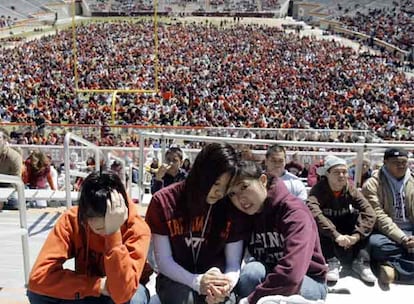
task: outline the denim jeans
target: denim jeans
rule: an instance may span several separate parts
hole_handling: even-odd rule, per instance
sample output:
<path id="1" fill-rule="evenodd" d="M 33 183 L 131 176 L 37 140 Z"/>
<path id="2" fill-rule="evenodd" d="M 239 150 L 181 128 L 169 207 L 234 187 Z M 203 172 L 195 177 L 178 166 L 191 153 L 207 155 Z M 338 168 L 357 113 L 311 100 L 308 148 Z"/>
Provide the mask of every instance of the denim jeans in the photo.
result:
<path id="1" fill-rule="evenodd" d="M 382 264 L 387 264 L 391 266 L 395 269 L 396 273 L 396 281 L 401 283 L 410 284 L 414 284 L 414 256 L 408 253 L 406 249 L 402 245 L 398 244 L 384 235 L 379 233 L 373 233 L 370 237 L 368 246 L 370 253 L 372 261 Z M 403 231 L 408 235 L 412 235 L 413 231 Z"/>
<path id="2" fill-rule="evenodd" d="M 205 296 L 199 294 L 187 286 L 172 280 L 161 274 L 159 274 L 156 279 L 156 290 L 159 297 L 161 303 L 170 304 L 205 304 Z M 233 292 L 228 299 L 222 303 L 227 304 L 235 304 L 236 300 Z"/>
<path id="3" fill-rule="evenodd" d="M 38 294 L 27 290 L 27 294 L 30 304 L 91 304 L 114 304 L 111 298 L 103 295 L 99 297 L 87 297 L 83 299 L 75 300 L 66 300 L 47 296 Z M 130 301 L 126 302 L 126 304 L 148 304 L 150 298 L 148 289 L 144 285 L 140 285 L 136 292 Z"/>
<path id="4" fill-rule="evenodd" d="M 255 290 L 256 286 L 260 284 L 265 280 L 267 273 L 265 266 L 261 262 L 253 261 L 248 263 L 242 268 L 239 281 L 236 292 L 240 298 L 246 297 Z M 327 294 L 327 287 L 325 282 L 319 282 L 305 275 L 304 279 L 303 279 L 299 294 L 305 298 L 309 300 L 314 300 L 325 299 Z"/>

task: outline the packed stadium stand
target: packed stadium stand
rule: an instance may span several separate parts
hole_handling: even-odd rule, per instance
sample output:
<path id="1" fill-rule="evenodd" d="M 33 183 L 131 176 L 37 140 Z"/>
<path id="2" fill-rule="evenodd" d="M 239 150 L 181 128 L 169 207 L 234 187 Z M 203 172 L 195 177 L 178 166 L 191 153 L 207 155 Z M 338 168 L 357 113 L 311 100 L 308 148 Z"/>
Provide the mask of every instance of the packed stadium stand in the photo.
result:
<path id="1" fill-rule="evenodd" d="M 0 236 L 5 238 L 4 249 L 0 255 L 0 303 L 27 303 L 24 286 L 26 266 L 15 254 L 25 240 L 14 237 L 27 232 L 31 266 L 48 232 L 70 201 L 76 203 L 78 182 L 88 173 L 87 161 L 91 157 L 102 160 L 107 169 L 114 161 L 120 161 L 131 198 L 141 201 L 139 213 L 144 216 L 150 197 L 151 171 L 147 169 L 154 158 L 162 161 L 167 146 L 180 146 L 191 163 L 201 148 L 210 141 L 232 141 L 241 150 L 247 147 L 252 150 L 255 160 L 262 161 L 268 145 L 277 141 L 287 147 L 289 161 L 296 155 L 304 165 L 316 164 L 330 152 L 345 159 L 348 164 L 361 170 L 363 157 L 370 159 L 373 169 L 382 165 L 384 146 L 395 145 L 414 151 L 414 74 L 407 69 L 414 56 L 414 0 L 362 0 L 358 1 L 320 0 L 297 1 L 263 0 L 159 1 L 158 10 L 165 19 L 158 20 L 158 50 L 155 52 L 154 23 L 147 18 L 107 19 L 84 17 L 89 16 L 112 16 L 153 15 L 153 1 L 141 0 L 77 0 L 75 37 L 71 26 L 71 1 L 45 0 L 0 1 L 0 125 L 10 132 L 10 144 L 21 152 L 25 160 L 35 148 L 47 154 L 58 173 L 57 190 L 45 189 L 24 192 L 24 204 L 28 206 L 27 223 L 25 228 L 16 232 L 14 228 L 23 217 L 18 211 L 0 211 Z M 389 292 L 377 284 L 368 287 L 351 275 L 344 273 L 336 288 L 350 290 L 352 294 L 329 294 L 326 304 L 362 303 L 362 299 L 385 304 L 411 295 L 412 287 L 392 284 Z M 285 16 L 289 8 L 299 19 L 315 21 L 316 15 L 323 31 L 305 23 L 286 18 L 276 22 L 274 17 Z M 151 91 L 157 78 L 159 93 L 120 93 L 115 90 L 143 89 Z M 69 148 L 64 146 L 67 134 L 81 137 L 89 146 L 80 141 Z M 14 188 L 0 188 L 0 197 L 4 200 L 15 192 Z M 352 32 L 354 42 L 342 38 L 348 34 L 336 31 L 336 27 Z M 390 48 L 377 47 L 368 40 L 384 40 Z M 47 201 L 47 209 L 38 209 L 35 201 Z M 301 10 L 300 4 L 315 4 L 310 11 Z M 152 303 L 156 304 L 155 289 L 151 284 Z M 252 14 L 270 19 L 247 19 Z M 34 26 L 21 25 L 28 21 L 38 20 Z M 363 46 L 361 35 L 366 36 L 368 48 Z M 52 21 L 52 27 L 42 23 Z M 201 20 L 200 15 L 212 16 Z M 224 14 L 227 18 L 215 19 Z M 70 174 L 70 183 L 65 179 Z"/>

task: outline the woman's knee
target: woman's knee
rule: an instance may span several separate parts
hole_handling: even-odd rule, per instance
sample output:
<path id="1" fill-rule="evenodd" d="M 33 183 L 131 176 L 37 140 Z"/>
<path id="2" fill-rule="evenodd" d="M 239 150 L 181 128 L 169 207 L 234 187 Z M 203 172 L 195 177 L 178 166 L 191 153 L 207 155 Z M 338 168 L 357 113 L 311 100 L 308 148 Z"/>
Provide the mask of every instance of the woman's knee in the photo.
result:
<path id="1" fill-rule="evenodd" d="M 240 276 L 246 279 L 261 281 L 265 278 L 266 274 L 266 269 L 265 267 L 262 263 L 255 261 L 248 263 L 242 268 Z"/>
<path id="2" fill-rule="evenodd" d="M 144 285 L 140 284 L 139 287 L 132 298 L 129 303 L 132 304 L 147 304 L 149 303 L 150 295 L 148 290 Z"/>

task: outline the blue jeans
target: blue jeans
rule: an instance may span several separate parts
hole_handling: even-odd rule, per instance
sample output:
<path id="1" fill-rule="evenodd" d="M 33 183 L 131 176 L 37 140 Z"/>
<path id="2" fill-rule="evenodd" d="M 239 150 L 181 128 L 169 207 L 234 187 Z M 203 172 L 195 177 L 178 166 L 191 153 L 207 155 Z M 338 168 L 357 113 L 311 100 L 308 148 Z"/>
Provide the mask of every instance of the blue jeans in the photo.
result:
<path id="1" fill-rule="evenodd" d="M 83 299 L 75 300 L 68 300 L 60 299 L 38 294 L 27 290 L 27 295 L 29 300 L 31 304 L 92 304 L 114 304 L 111 298 L 103 295 L 99 297 L 87 297 Z M 136 292 L 130 301 L 126 302 L 126 304 L 148 304 L 150 296 L 149 292 L 145 286 L 140 284 Z"/>
<path id="2" fill-rule="evenodd" d="M 414 284 L 414 258 L 413 254 L 409 254 L 405 248 L 402 245 L 398 244 L 384 235 L 379 233 L 375 233 L 370 236 L 368 246 L 370 253 L 372 261 L 382 264 L 387 264 L 391 266 L 395 269 L 396 273 L 396 281 L 401 283 L 410 284 Z M 403 231 L 408 235 L 412 235 L 413 231 Z"/>
<path id="3" fill-rule="evenodd" d="M 247 296 L 255 290 L 256 286 L 260 284 L 265 280 L 267 273 L 265 266 L 261 262 L 253 261 L 248 263 L 242 268 L 238 285 L 237 286 L 237 292 L 238 296 L 242 298 Z M 319 282 L 315 280 L 310 277 L 305 275 L 301 287 L 299 294 L 305 298 L 309 300 L 314 300 L 325 299 L 327 294 L 327 287 L 325 282 Z"/>

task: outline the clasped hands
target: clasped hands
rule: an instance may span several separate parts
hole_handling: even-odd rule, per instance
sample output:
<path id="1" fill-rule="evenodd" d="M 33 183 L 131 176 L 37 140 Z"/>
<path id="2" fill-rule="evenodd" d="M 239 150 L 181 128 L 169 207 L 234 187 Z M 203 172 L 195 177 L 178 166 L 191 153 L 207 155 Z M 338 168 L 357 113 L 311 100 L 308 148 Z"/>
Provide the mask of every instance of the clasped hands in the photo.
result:
<path id="1" fill-rule="evenodd" d="M 340 236 L 336 237 L 335 242 L 340 246 L 346 249 L 348 249 L 354 245 L 360 240 L 359 236 L 355 235 L 338 235 Z"/>
<path id="2" fill-rule="evenodd" d="M 213 267 L 206 272 L 202 277 L 200 283 L 200 293 L 206 296 L 206 301 L 208 304 L 212 304 L 224 302 L 226 298 L 230 295 L 231 289 L 231 281 L 225 274 L 221 273 L 220 269 Z"/>

